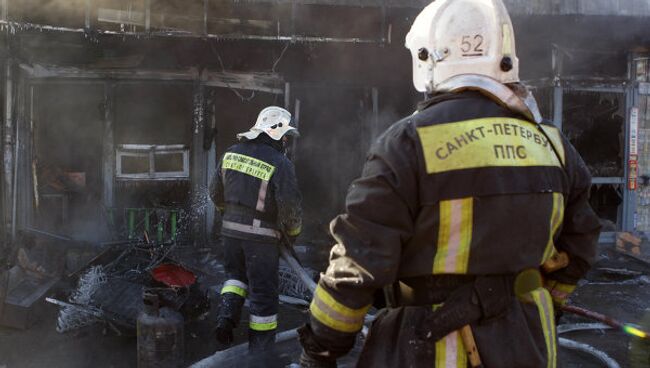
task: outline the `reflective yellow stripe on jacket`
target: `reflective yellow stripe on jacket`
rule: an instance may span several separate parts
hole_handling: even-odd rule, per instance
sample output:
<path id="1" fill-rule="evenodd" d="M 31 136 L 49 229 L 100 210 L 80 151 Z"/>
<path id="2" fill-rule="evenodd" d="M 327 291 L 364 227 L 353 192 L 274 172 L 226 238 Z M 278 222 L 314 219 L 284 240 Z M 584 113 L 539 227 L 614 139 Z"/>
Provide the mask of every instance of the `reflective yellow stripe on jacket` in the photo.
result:
<path id="1" fill-rule="evenodd" d="M 310 307 L 311 315 L 324 325 L 337 331 L 348 333 L 355 333 L 362 329 L 365 316 L 370 307 L 370 305 L 357 309 L 347 307 L 339 302 L 322 287 L 318 285 Z"/>
<path id="2" fill-rule="evenodd" d="M 531 295 L 538 309 L 542 328 L 546 344 L 547 356 L 547 368 L 556 368 L 557 364 L 556 332 L 554 310 L 552 299 L 548 291 L 544 288 L 539 288 L 531 292 Z"/>
<path id="3" fill-rule="evenodd" d="M 466 274 L 468 269 L 473 223 L 473 198 L 465 198 L 467 199 L 450 200 L 440 202 L 440 222 L 438 236 L 438 245 L 434 259 L 433 270 L 433 274 Z"/>
<path id="4" fill-rule="evenodd" d="M 543 264 L 553 257 L 556 251 L 554 244 L 554 237 L 563 221 L 564 211 L 564 199 L 563 194 L 559 193 L 553 193 L 553 204 L 550 222 L 550 229 L 549 238 L 546 246 L 541 264 Z"/>

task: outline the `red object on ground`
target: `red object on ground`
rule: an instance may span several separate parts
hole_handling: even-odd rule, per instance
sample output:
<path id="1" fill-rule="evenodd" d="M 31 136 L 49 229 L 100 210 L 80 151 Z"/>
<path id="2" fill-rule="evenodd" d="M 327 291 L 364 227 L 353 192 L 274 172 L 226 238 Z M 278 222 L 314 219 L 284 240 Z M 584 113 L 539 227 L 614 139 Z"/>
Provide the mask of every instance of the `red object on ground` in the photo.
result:
<path id="1" fill-rule="evenodd" d="M 178 265 L 172 264 L 162 264 L 152 270 L 152 275 L 155 280 L 164 284 L 170 287 L 188 287 L 195 283 L 197 277 L 192 272 Z"/>

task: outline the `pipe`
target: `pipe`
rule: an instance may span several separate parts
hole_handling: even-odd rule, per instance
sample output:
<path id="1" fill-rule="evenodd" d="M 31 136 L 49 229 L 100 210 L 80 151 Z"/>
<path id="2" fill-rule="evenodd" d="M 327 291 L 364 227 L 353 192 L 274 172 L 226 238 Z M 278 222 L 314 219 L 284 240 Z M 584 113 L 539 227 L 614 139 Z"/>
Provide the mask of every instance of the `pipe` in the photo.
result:
<path id="1" fill-rule="evenodd" d="M 3 203 L 5 206 L 5 211 L 3 211 L 5 218 L 5 222 L 4 226 L 5 231 L 10 231 L 9 225 L 11 227 L 10 219 L 7 218 L 10 214 L 7 209 L 12 197 L 12 181 L 13 152 L 12 148 L 13 142 L 13 131 L 12 122 L 13 106 L 12 73 L 11 60 L 6 60 L 5 99 L 5 112 L 3 148 L 4 155 L 3 159 L 4 179 L 3 185 L 4 191 Z"/>
<path id="2" fill-rule="evenodd" d="M 226 350 L 217 352 L 213 355 L 191 365 L 190 368 L 206 368 L 223 366 L 225 362 L 231 361 L 232 363 L 241 362 L 242 358 L 248 355 L 248 343 L 244 343 Z M 299 338 L 298 337 L 297 329 L 284 331 L 276 335 L 276 344 Z"/>
<path id="3" fill-rule="evenodd" d="M 312 294 L 316 292 L 315 291 L 317 286 L 310 276 L 302 267 L 298 262 L 296 258 L 291 254 L 289 246 L 290 246 L 283 236 L 283 243 L 280 247 L 280 252 L 282 259 L 284 259 L 294 272 L 298 275 L 300 279 L 311 292 Z"/>
<path id="4" fill-rule="evenodd" d="M 19 150 L 20 128 L 16 121 L 15 128 L 15 132 L 14 153 L 13 160 L 12 193 L 12 210 L 11 229 L 11 233 L 12 241 L 15 241 L 16 236 L 17 212 L 17 200 L 18 174 Z"/>
<path id="5" fill-rule="evenodd" d="M 310 305 L 310 303 L 302 299 L 289 296 L 285 295 L 279 295 L 279 298 L 280 302 L 291 305 L 307 307 L 311 306 Z"/>
<path id="6" fill-rule="evenodd" d="M 557 326 L 557 334 L 562 334 L 576 331 L 593 330 L 600 330 L 611 329 L 611 327 L 607 325 L 600 323 L 577 323 L 573 324 L 564 324 Z"/>
<path id="7" fill-rule="evenodd" d="M 559 308 L 565 312 L 570 313 L 603 323 L 613 328 L 621 331 L 629 335 L 635 336 L 639 338 L 646 339 L 650 338 L 648 332 L 641 330 L 641 329 L 626 323 L 621 322 L 610 317 L 596 312 L 575 306 L 564 305 Z"/>
<path id="8" fill-rule="evenodd" d="M 592 346 L 586 344 L 563 338 L 559 338 L 558 341 L 559 346 L 569 349 L 574 350 L 580 351 L 588 354 L 594 357 L 604 364 L 609 368 L 620 368 L 619 364 L 605 353 L 592 347 Z"/>
<path id="9" fill-rule="evenodd" d="M 24 232 L 36 235 L 54 239 L 63 241 L 76 242 L 80 242 L 69 237 L 56 234 L 36 229 L 28 227 L 24 227 L 23 230 Z"/>

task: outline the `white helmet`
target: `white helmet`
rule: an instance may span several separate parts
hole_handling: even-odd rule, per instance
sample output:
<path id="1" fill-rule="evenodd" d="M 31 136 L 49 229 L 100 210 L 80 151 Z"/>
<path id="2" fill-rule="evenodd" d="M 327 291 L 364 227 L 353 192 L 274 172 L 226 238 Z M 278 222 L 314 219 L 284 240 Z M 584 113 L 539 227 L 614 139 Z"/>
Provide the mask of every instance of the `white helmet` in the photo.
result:
<path id="1" fill-rule="evenodd" d="M 411 52 L 413 60 L 413 82 L 416 89 L 421 92 L 434 92 L 439 84 L 455 76 L 469 74 L 487 76 L 503 84 L 519 82 L 519 62 L 516 56 L 513 27 L 507 11 L 501 0 L 435 0 L 419 14 L 406 38 L 406 46 Z"/>
<path id="2" fill-rule="evenodd" d="M 243 133 L 237 134 L 237 138 L 240 139 L 244 138 L 250 140 L 252 140 L 258 137 L 260 133 L 265 133 L 274 140 L 279 140 L 286 135 L 295 136 L 299 136 L 298 130 L 290 125 L 292 116 L 288 111 L 282 108 L 274 106 L 270 106 L 261 111 L 254 126 L 248 131 Z"/>

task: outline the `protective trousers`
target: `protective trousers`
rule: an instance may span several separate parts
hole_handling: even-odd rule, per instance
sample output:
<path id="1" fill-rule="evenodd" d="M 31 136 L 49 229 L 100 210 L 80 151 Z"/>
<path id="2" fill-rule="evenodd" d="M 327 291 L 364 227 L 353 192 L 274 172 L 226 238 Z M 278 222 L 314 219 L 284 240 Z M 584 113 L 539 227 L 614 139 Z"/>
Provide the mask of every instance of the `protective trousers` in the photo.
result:
<path id="1" fill-rule="evenodd" d="M 278 301 L 278 281 L 279 251 L 278 244 L 274 242 L 263 242 L 224 237 L 224 265 L 226 276 L 226 280 L 221 292 L 222 300 L 218 315 L 218 323 L 225 319 L 230 320 L 233 326 L 237 326 L 241 317 L 241 312 L 245 299 L 249 298 L 249 349 L 253 351 L 269 350 L 274 344 L 277 325 Z"/>

